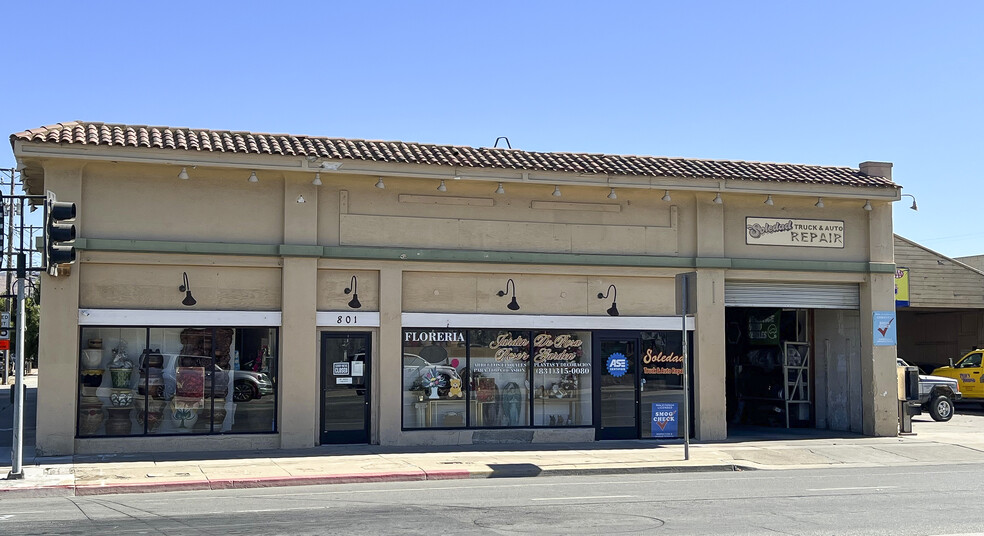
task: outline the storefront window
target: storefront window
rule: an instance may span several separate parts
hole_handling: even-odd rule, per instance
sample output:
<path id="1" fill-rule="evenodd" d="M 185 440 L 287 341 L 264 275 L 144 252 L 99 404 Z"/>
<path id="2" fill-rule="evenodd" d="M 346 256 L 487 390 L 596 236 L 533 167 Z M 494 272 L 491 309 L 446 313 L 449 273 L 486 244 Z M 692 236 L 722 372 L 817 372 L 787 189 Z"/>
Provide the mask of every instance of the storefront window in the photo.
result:
<path id="1" fill-rule="evenodd" d="M 84 328 L 81 332 L 80 395 L 78 433 L 79 437 L 134 435 L 197 434 L 276 431 L 276 362 L 276 328 L 189 327 L 181 328 Z"/>
<path id="2" fill-rule="evenodd" d="M 682 336 L 680 332 L 667 331 L 643 332 L 641 356 L 640 404 L 641 423 L 641 434 L 643 438 L 683 438 L 683 427 L 679 420 L 683 407 L 683 377 Z"/>
<path id="3" fill-rule="evenodd" d="M 591 379 L 590 332 L 531 332 L 523 330 L 481 329 L 466 330 L 431 329 L 404 330 L 403 365 L 403 423 L 405 429 L 471 427 L 480 428 L 543 426 L 550 427 L 591 425 Z"/>
<path id="4" fill-rule="evenodd" d="M 549 331 L 537 333 L 533 338 L 534 404 L 534 426 L 578 426 L 591 424 L 591 353 L 590 332 Z"/>
<path id="5" fill-rule="evenodd" d="M 403 365 L 403 422 L 405 428 L 453 428 L 466 426 L 466 410 L 467 388 L 462 376 L 467 360 L 467 343 L 464 331 L 445 329 L 404 330 Z"/>
<path id="6" fill-rule="evenodd" d="M 470 387 L 476 401 L 471 422 L 475 427 L 529 427 L 529 397 L 530 343 L 528 331 L 518 332 L 498 330 L 469 330 L 470 361 L 469 368 Z"/>

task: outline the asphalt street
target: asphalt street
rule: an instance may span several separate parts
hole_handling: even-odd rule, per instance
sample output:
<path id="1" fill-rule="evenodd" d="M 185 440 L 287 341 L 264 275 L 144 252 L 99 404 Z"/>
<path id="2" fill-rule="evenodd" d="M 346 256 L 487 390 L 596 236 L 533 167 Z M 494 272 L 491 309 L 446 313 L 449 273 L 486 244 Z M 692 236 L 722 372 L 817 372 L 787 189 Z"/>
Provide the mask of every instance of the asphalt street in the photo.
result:
<path id="1" fill-rule="evenodd" d="M 980 465 L 801 470 L 774 472 L 705 473 L 386 483 L 289 488 L 158 493 L 80 497 L 4 499 L 0 503 L 0 534 L 248 534 L 252 535 L 379 534 L 417 534 L 431 536 L 449 534 L 704 534 L 727 535 L 772 534 L 821 535 L 922 535 L 967 534 L 982 530 L 977 514 L 984 491 L 984 466 Z"/>

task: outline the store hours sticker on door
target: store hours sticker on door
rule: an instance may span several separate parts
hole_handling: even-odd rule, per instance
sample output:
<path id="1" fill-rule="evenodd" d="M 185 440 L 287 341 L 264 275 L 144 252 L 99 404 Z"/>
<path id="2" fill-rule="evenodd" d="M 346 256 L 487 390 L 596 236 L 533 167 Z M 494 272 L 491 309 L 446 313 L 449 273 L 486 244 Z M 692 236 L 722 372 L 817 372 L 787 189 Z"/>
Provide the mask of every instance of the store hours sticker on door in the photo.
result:
<path id="1" fill-rule="evenodd" d="M 620 377 L 626 373 L 628 369 L 628 360 L 626 356 L 618 351 L 609 356 L 606 365 L 611 376 Z"/>

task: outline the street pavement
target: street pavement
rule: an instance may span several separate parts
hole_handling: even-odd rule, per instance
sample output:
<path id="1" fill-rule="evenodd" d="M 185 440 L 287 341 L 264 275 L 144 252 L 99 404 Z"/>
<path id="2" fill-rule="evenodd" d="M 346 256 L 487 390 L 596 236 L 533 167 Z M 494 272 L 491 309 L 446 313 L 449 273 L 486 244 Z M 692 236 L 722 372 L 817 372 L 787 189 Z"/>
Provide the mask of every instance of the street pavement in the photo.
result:
<path id="1" fill-rule="evenodd" d="M 939 424 L 924 416 L 914 418 L 914 434 L 877 438 L 830 431 L 745 428 L 733 430 L 726 441 L 691 443 L 689 460 L 684 459 L 684 444 L 646 441 L 626 441 L 571 444 L 512 444 L 411 447 L 390 447 L 374 445 L 326 446 L 298 450 L 128 454 L 90 456 L 36 457 L 31 446 L 25 447 L 23 480 L 2 480 L 11 468 L 9 452 L 0 452 L 0 501 L 5 497 L 62 496 L 189 490 L 202 490 L 372 482 L 633 473 L 770 470 L 964 464 L 984 463 L 984 410 L 975 404 L 960 406 L 952 421 Z M 0 437 L 9 445 L 9 395 L 5 385 L 0 390 Z M 37 376 L 27 376 L 28 392 L 35 391 Z"/>

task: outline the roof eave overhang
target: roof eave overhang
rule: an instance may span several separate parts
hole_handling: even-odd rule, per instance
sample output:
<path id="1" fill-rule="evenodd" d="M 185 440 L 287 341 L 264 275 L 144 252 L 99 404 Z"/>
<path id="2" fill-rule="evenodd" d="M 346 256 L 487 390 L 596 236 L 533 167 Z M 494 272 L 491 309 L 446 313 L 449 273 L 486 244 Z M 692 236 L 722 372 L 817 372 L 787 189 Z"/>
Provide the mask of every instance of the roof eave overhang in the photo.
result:
<path id="1" fill-rule="evenodd" d="M 123 147 L 26 141 L 14 139 L 12 145 L 28 193 L 35 195 L 43 193 L 44 183 L 43 161 L 52 160 L 75 160 L 85 162 L 115 162 L 182 167 L 226 168 L 290 172 L 383 176 L 390 178 L 450 179 L 457 176 L 461 180 L 620 188 L 772 195 L 816 196 L 819 190 L 826 197 L 883 200 L 900 200 L 901 186 L 893 184 L 884 186 L 819 184 L 806 182 L 709 177 L 671 177 L 640 175 L 611 175 L 599 173 L 578 173 L 498 168 L 457 167 L 449 165 L 398 163 L 351 159 L 332 160 L 326 159 L 309 160 L 307 156 L 232 153 L 222 152 Z M 319 166 L 321 162 L 340 163 L 339 170 L 329 170 Z"/>

